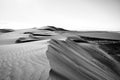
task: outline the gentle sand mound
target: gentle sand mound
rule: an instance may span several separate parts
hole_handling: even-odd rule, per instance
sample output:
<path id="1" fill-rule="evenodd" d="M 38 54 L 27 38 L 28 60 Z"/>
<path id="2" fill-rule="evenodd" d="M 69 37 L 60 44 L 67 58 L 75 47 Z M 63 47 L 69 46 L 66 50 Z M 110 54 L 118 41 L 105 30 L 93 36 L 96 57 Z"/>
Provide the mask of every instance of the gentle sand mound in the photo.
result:
<path id="1" fill-rule="evenodd" d="M 37 42 L 28 43 L 30 44 L 26 43 L 18 44 L 6 45 L 0 46 L 0 80 L 47 80 L 48 76 L 49 78 L 49 73 L 50 67 L 49 62 L 46 55 L 47 46 L 47 44 L 48 46 L 47 41 L 35 41 Z"/>

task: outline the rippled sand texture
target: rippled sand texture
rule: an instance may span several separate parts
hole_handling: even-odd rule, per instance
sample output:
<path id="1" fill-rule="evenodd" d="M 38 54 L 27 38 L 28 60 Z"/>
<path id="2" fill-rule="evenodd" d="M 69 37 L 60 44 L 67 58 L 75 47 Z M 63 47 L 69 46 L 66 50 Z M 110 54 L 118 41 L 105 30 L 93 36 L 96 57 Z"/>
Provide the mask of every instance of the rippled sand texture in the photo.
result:
<path id="1" fill-rule="evenodd" d="M 45 42 L 37 41 L 39 42 L 28 43 L 20 44 L 8 45 L 0 46 L 0 80 L 47 80 L 47 79 L 49 76 L 49 71 L 50 69 L 49 62 L 46 55 L 47 45 L 49 45 Z"/>
<path id="2" fill-rule="evenodd" d="M 120 34 L 116 32 L 91 31 L 87 32 L 83 31 L 71 31 L 60 28 L 58 28 L 51 26 L 46 26 L 48 27 L 36 28 L 19 30 L 15 30 L 7 29 L 9 30 L 1 29 L 0 30 L 0 80 L 120 80 L 120 48 L 119 50 L 120 44 Z"/>

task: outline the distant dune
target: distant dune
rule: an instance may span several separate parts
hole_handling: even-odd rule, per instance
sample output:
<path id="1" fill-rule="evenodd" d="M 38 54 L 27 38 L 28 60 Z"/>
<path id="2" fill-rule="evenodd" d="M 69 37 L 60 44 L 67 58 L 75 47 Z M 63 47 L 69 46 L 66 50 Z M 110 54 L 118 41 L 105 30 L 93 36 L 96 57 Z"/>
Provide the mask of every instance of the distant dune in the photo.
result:
<path id="1" fill-rule="evenodd" d="M 100 31 L 72 31 L 59 28 L 52 26 L 45 26 L 47 27 L 16 30 L 8 29 L 0 29 L 0 80 L 120 80 L 120 33 L 116 32 Z"/>

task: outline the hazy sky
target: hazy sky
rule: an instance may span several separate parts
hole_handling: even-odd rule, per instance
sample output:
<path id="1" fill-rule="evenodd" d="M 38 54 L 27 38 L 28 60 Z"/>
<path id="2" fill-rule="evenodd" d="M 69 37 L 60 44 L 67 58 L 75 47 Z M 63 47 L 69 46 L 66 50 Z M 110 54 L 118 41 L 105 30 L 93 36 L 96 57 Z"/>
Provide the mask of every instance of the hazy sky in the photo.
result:
<path id="1" fill-rule="evenodd" d="M 11 28 L 16 29 L 23 28 L 42 27 L 42 26 L 51 25 L 64 28 L 66 29 L 75 30 L 118 30 L 116 31 L 120 30 L 120 0 L 0 0 L 0 28 Z"/>

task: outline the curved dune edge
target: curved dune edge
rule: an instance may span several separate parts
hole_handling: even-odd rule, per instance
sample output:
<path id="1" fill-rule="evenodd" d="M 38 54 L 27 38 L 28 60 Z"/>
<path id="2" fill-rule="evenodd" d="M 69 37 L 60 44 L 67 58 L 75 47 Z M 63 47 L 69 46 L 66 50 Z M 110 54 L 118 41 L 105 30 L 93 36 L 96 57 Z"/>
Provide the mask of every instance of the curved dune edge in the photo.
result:
<path id="1" fill-rule="evenodd" d="M 62 40 L 52 40 L 54 39 L 50 40 L 36 41 L 35 42 L 20 44 L 6 45 L 0 46 L 0 55 L 1 53 L 0 60 L 1 64 L 0 69 L 0 80 L 45 80 L 90 80 L 119 80 L 120 78 L 120 65 L 118 61 L 117 61 L 111 56 L 99 48 L 99 47 L 89 43 L 76 43 L 68 39 L 64 41 Z"/>
<path id="2" fill-rule="evenodd" d="M 90 44 L 85 45 L 83 44 L 79 45 L 69 40 L 70 41 L 63 41 L 54 40 L 50 41 L 51 45 L 50 43 L 47 53 L 47 56 L 50 62 L 50 64 L 52 69 L 50 74 L 52 78 L 51 80 L 119 80 L 120 78 L 120 64 L 114 59 L 109 55 L 102 50 L 97 47 L 93 46 Z"/>

